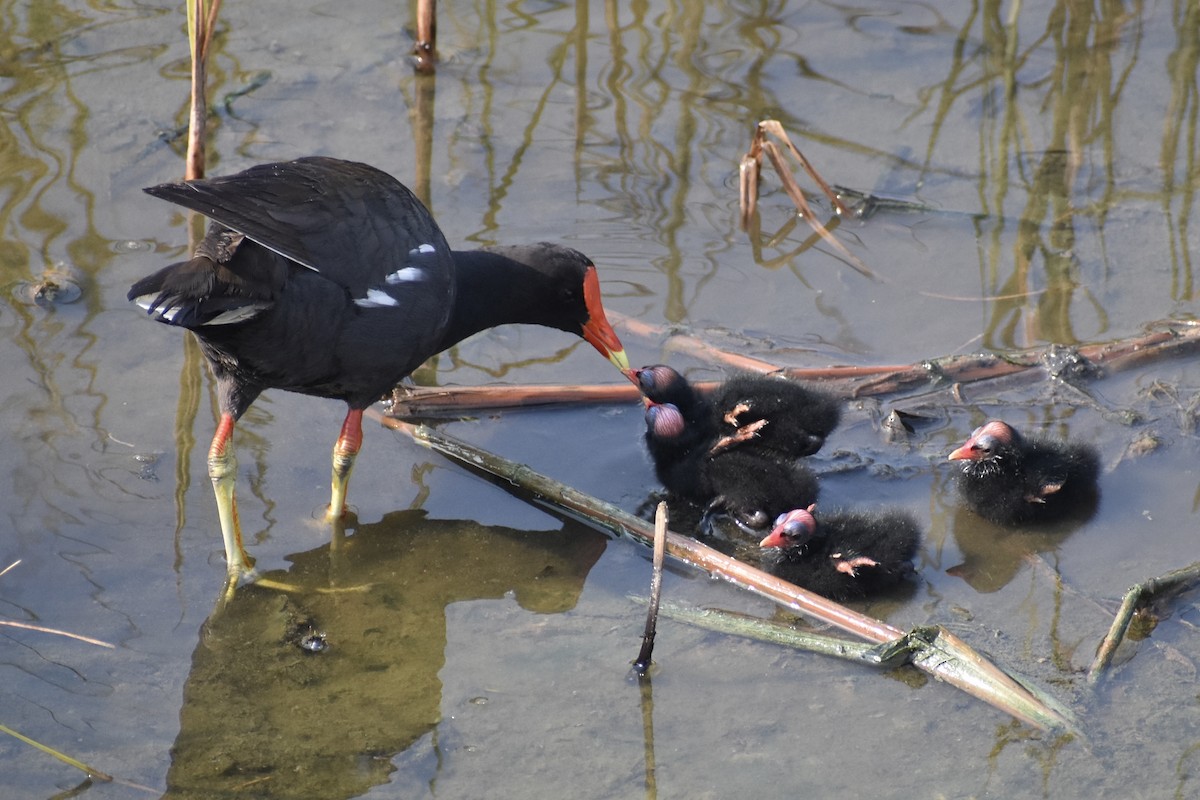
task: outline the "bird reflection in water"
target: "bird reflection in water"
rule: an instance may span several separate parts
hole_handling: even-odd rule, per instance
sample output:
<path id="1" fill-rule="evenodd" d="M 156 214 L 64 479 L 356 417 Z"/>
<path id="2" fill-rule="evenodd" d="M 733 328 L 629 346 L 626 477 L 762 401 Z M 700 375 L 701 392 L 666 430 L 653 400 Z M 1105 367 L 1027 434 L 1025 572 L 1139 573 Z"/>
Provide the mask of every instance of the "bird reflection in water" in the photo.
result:
<path id="1" fill-rule="evenodd" d="M 1076 517 L 1058 522 L 1020 528 L 1013 528 L 985 520 L 968 509 L 959 507 L 953 514 L 953 538 L 963 556 L 962 562 L 946 570 L 947 574 L 962 579 L 977 592 L 983 594 L 995 592 L 1007 585 L 1032 560 L 1042 554 L 1055 554 L 1070 535 L 1083 526 L 1087 520 Z"/>
<path id="2" fill-rule="evenodd" d="M 388 513 L 379 523 L 363 525 L 338 543 L 295 555 L 289 570 L 265 574 L 263 584 L 247 585 L 225 601 L 203 625 L 184 692 L 179 734 L 173 747 L 166 797 L 253 796 L 267 798 L 352 798 L 388 781 L 392 758 L 438 727 L 441 717 L 441 671 L 445 663 L 447 606 L 454 602 L 513 597 L 522 608 L 537 614 L 561 613 L 575 607 L 587 576 L 605 549 L 607 538 L 569 520 L 560 530 L 530 532 L 463 521 L 430 519 L 421 511 Z M 275 581 L 295 588 L 286 592 L 267 588 Z M 322 647 L 302 646 L 319 638 Z"/>

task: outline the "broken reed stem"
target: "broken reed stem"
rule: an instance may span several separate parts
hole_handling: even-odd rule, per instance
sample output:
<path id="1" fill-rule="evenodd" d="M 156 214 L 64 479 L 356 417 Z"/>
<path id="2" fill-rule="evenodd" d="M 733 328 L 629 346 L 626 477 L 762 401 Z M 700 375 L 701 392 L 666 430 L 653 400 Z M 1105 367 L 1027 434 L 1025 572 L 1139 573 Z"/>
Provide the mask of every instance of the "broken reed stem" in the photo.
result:
<path id="1" fill-rule="evenodd" d="M 113 778 L 108 774 L 24 735 L 0 723 L 0 733 L 4 733 L 49 755 L 85 773 L 88 777 L 101 782 L 112 782 Z"/>
<path id="2" fill-rule="evenodd" d="M 195 34 L 192 38 L 191 45 L 192 61 L 188 140 L 185 167 L 185 180 L 203 178 L 205 171 L 205 145 L 207 109 L 205 92 L 206 78 L 206 65 L 201 53 L 201 39 L 203 35 L 203 26 L 202 17 L 199 8 L 200 2 L 189 3 L 189 11 L 195 10 Z"/>
<path id="3" fill-rule="evenodd" d="M 652 575 L 646 625 L 643 636 L 643 642 L 637 658 L 634 663 L 635 670 L 639 676 L 645 676 L 650 668 L 654 643 L 661 596 L 663 567 L 668 519 L 667 506 L 665 502 L 660 502 L 656 508 L 652 565 Z"/>
<path id="4" fill-rule="evenodd" d="M 216 22 L 221 4 L 221 0 L 210 0 L 209 5 L 208 12 L 205 18 L 203 35 L 201 43 L 201 56 L 206 63 L 207 61 L 211 43 L 216 26 Z"/>
<path id="5" fill-rule="evenodd" d="M 1185 589 L 1200 580 L 1200 561 L 1173 571 L 1166 574 L 1132 586 L 1125 595 L 1122 602 L 1089 670 L 1087 678 L 1089 684 L 1094 685 L 1102 678 L 1109 667 L 1116 651 L 1122 642 L 1134 615 L 1138 609 L 1160 594 Z"/>
<path id="6" fill-rule="evenodd" d="M 723 351 L 693 336 L 675 335 L 668 339 L 669 348 L 746 372 L 779 373 L 793 379 L 821 383 L 828 391 L 847 397 L 890 395 L 938 384 L 950 386 L 973 384 L 1027 372 L 1033 377 L 1051 346 L 1002 355 L 951 355 L 906 365 L 804 367 L 784 367 L 759 359 Z M 625 383 L 618 385 L 567 386 L 538 386 L 516 385 L 500 387 L 418 388 L 395 392 L 392 415 L 409 418 L 484 409 L 555 403 L 615 403 L 638 400 L 637 388 Z M 1154 360 L 1194 352 L 1200 344 L 1200 323 L 1164 320 L 1150 324 L 1148 333 L 1111 342 L 1081 346 L 1076 351 L 1091 364 L 1116 373 Z M 647 336 L 668 332 L 609 311 L 607 316 L 618 318 L 624 327 Z M 716 385 L 716 381 L 693 384 L 702 392 Z"/>
<path id="7" fill-rule="evenodd" d="M 857 257 L 842 245 L 817 218 L 777 145 L 768 139 L 768 135 L 778 140 L 797 159 L 804 170 L 817 184 L 833 206 L 836 220 L 849 213 L 847 207 L 807 159 L 791 141 L 782 124 L 776 120 L 762 120 L 755 126 L 750 149 L 742 158 L 739 167 L 739 196 L 742 230 L 750 230 L 756 212 L 763 153 L 770 160 L 786 192 L 798 211 L 819 238 L 835 250 L 843 260 L 862 275 L 876 281 L 878 277 Z"/>
<path id="8" fill-rule="evenodd" d="M 185 167 L 185 180 L 203 178 L 205 171 L 206 122 L 207 116 L 206 86 L 207 82 L 207 59 L 221 0 L 211 0 L 206 10 L 205 0 L 188 0 L 187 7 L 189 42 L 191 58 L 191 89 L 188 140 Z"/>
<path id="9" fill-rule="evenodd" d="M 739 165 L 739 206 L 741 210 L 741 227 L 743 231 L 751 230 L 751 222 L 757 210 L 758 182 L 760 177 L 761 165 L 759 153 L 752 146 L 752 151 L 744 155 Z"/>
<path id="10" fill-rule="evenodd" d="M 63 636 L 69 638 L 110 649 L 115 649 L 115 645 L 107 642 L 82 635 L 71 633 L 63 630 L 9 620 L 0 620 L 0 626 L 4 626 Z"/>
<path id="11" fill-rule="evenodd" d="M 389 414 L 398 417 L 460 413 L 480 408 L 494 409 L 570 403 L 611 403 L 634 402 L 640 399 L 638 388 L 627 382 L 614 385 L 569 386 L 565 385 L 549 386 L 516 385 L 502 386 L 444 387 L 397 387 L 393 392 Z"/>
<path id="12" fill-rule="evenodd" d="M 414 70 L 418 73 L 429 75 L 434 73 L 436 69 L 436 0 L 417 0 L 417 39 L 412 53 Z"/>
<path id="13" fill-rule="evenodd" d="M 763 143 L 762 149 L 767 155 L 780 178 L 786 192 L 792 200 L 798 211 L 805 221 L 822 240 L 831 247 L 855 270 L 868 279 L 877 280 L 877 276 L 856 256 L 851 253 L 818 219 L 803 194 L 790 169 L 784 161 L 773 143 L 768 141 Z M 829 196 L 841 208 L 841 203 L 830 189 Z M 818 177 L 819 181 L 826 190 L 828 186 Z"/>
<path id="14" fill-rule="evenodd" d="M 815 220 L 815 214 L 804 196 L 803 191 L 797 183 L 791 170 L 783 159 L 776 146 L 771 141 L 763 141 L 762 150 L 770 160 L 780 178 L 785 191 L 792 200 L 798 211 L 804 217 Z"/>
<path id="15" fill-rule="evenodd" d="M 785 144 L 794 157 L 798 160 L 805 171 L 819 186 L 825 195 L 833 205 L 837 214 L 843 217 L 849 213 L 847 208 L 830 186 L 815 169 L 799 149 L 795 147 L 782 124 L 777 120 L 762 120 L 758 126 L 758 130 L 773 135 Z"/>
<path id="16" fill-rule="evenodd" d="M 1090 685 L 1097 684 L 1111 664 L 1116 651 L 1124 639 L 1125 634 L 1142 597 L 1143 586 L 1139 584 L 1127 591 L 1110 627 L 1098 650 L 1093 662 L 1088 671 L 1087 680 Z"/>
<path id="17" fill-rule="evenodd" d="M 782 124 L 776 120 L 761 120 L 754 128 L 750 148 L 740 161 L 739 197 L 743 230 L 747 229 L 751 218 L 756 210 L 762 159 L 762 155 L 765 151 L 778 172 L 786 190 L 801 214 L 812 217 L 812 211 L 795 181 L 790 169 L 780 157 L 776 146 L 766 138 L 769 134 L 780 141 L 799 162 L 804 170 L 818 185 L 833 206 L 836 214 L 843 216 L 849 213 L 848 208 L 791 140 Z"/>
<path id="18" fill-rule="evenodd" d="M 1019 685 L 997 685 L 986 679 L 994 667 L 957 638 L 938 627 L 914 629 L 898 641 L 874 645 L 794 628 L 771 621 L 713 609 L 699 609 L 667 604 L 662 607 L 660 615 L 698 627 L 729 635 L 735 635 L 833 657 L 884 670 L 910 664 L 941 678 L 940 672 L 957 660 L 974 666 L 961 671 L 964 678 L 974 675 L 980 677 L 973 695 L 987 699 L 994 705 L 1040 727 L 1061 728 L 1076 734 L 1071 711 L 1041 689 L 1017 676 L 1011 676 Z"/>
<path id="19" fill-rule="evenodd" d="M 585 518 L 591 524 L 651 545 L 655 535 L 646 523 L 618 508 L 540 474 L 525 465 L 519 464 L 427 427 L 379 417 L 384 426 L 404 432 L 414 440 L 465 465 L 504 480 L 548 506 Z M 723 554 L 691 538 L 668 530 L 665 534 L 665 553 L 691 566 L 759 594 L 783 606 L 877 644 L 898 643 L 913 635 L 805 590 Z M 1040 729 L 1073 732 L 1077 729 L 1067 715 L 1041 702 L 1027 688 L 943 629 L 933 629 L 933 634 L 921 633 L 928 640 L 911 662 L 924 671 Z"/>
<path id="20" fill-rule="evenodd" d="M 908 662 L 907 658 L 893 660 L 879 658 L 880 645 L 854 641 L 842 637 L 802 630 L 773 621 L 711 608 L 695 608 L 672 603 L 661 604 L 659 616 L 706 630 L 784 646 L 886 669 Z M 638 602 L 646 602 L 645 598 L 630 598 Z"/>
<path id="21" fill-rule="evenodd" d="M 63 636 L 87 643 L 115 650 L 115 645 L 104 641 L 82 635 L 44 626 L 10 620 L 0 620 L 0 626 L 4 626 L 26 630 Z M 18 559 L 0 571 L 0 578 L 21 563 L 21 559 Z"/>

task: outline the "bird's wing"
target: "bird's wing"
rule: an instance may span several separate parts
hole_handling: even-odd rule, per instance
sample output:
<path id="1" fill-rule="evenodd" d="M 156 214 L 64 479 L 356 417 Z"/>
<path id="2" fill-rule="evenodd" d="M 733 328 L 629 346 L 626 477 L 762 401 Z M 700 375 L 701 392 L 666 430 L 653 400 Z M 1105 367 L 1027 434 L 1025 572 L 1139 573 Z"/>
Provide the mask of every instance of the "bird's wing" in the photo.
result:
<path id="1" fill-rule="evenodd" d="M 370 290 L 415 279 L 420 269 L 422 282 L 450 286 L 455 268 L 445 238 L 427 209 L 405 186 L 386 173 L 364 164 L 325 157 L 310 157 L 288 162 L 257 165 L 237 174 L 187 182 L 163 184 L 145 189 L 147 193 L 200 213 L 267 248 L 297 262 L 344 286 L 354 298 L 366 298 Z"/>

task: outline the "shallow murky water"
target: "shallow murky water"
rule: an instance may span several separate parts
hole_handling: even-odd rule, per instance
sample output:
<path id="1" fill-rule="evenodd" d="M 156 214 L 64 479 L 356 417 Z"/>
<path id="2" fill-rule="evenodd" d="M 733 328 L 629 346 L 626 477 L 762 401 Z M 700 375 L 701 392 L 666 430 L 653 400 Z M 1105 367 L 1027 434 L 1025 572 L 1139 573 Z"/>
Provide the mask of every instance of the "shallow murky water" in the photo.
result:
<path id="1" fill-rule="evenodd" d="M 649 690 L 630 680 L 649 572 L 644 550 L 543 510 L 390 432 L 371 429 L 350 492 L 357 513 L 334 542 L 320 517 L 341 404 L 273 392 L 258 400 L 238 430 L 240 516 L 261 569 L 291 590 L 251 587 L 219 606 L 225 567 L 204 459 L 214 417 L 212 386 L 194 347 L 125 303 L 127 285 L 185 251 L 184 217 L 139 189 L 181 175 L 179 127 L 188 90 L 184 17 L 176 5 L 0 2 L 0 331 L 0 495 L 5 501 L 0 566 L 0 618 L 86 633 L 115 648 L 0 626 L 1 722 L 118 777 L 86 797 L 728 797 L 737 794 L 904 797 L 1194 797 L 1200 752 L 1195 593 L 1164 605 L 1156 629 L 1121 652 L 1113 677 L 1093 691 L 1082 676 L 1127 586 L 1196 560 L 1200 488 L 1196 426 L 1200 373 L 1194 356 L 1159 360 L 1081 384 L 1006 382 L 855 403 L 819 464 L 829 504 L 903 504 L 927 527 L 913 596 L 867 609 L 901 628 L 937 623 L 1051 689 L 1079 714 L 1087 740 L 1046 738 L 948 687 L 665 623 Z M 723 347 L 791 366 L 909 363 L 943 355 L 1129 339 L 1156 322 L 1196 316 L 1197 72 L 1200 14 L 1194 3 L 971 3 L 940 11 L 926 4 L 724 3 L 439 4 L 442 65 L 432 84 L 410 74 L 405 14 L 393 2 L 226 3 L 216 44 L 210 174 L 320 152 L 384 167 L 426 196 L 452 244 L 561 239 L 599 263 L 609 310 L 664 328 L 662 337 L 621 332 L 634 363 L 670 362 L 701 378 L 720 371 L 677 350 L 667 331 L 686 330 Z M 983 418 L 1001 414 L 1022 427 L 1094 441 L 1104 455 L 1101 508 L 1085 526 L 1048 533 L 998 531 L 957 508 L 943 456 Z M 447 425 L 448 431 L 631 510 L 654 488 L 636 404 L 496 413 Z M 877 276 L 866 278 L 796 221 L 775 172 L 764 167 L 760 215 L 749 234 L 738 227 L 737 166 L 757 119 L 777 118 L 832 183 L 905 201 L 835 226 L 835 236 Z M 508 328 L 483 334 L 438 358 L 418 376 L 424 383 L 586 383 L 616 379 L 586 346 L 552 330 Z M 73 769 L 2 736 L 3 797 L 50 797 L 83 780 Z M 771 604 L 680 568 L 665 581 L 671 600 L 773 616 Z M 886 443 L 878 421 L 896 402 L 929 418 L 906 444 Z M 315 629 L 329 646 L 314 656 L 295 644 Z M 1127 448 L 1152 434 L 1160 446 L 1136 457 Z"/>

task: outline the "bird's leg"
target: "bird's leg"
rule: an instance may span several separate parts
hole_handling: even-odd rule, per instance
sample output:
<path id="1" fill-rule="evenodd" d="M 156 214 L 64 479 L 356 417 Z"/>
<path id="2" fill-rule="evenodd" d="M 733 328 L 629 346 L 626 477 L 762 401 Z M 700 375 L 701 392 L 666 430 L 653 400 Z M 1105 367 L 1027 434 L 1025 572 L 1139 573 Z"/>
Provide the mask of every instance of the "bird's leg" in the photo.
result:
<path id="1" fill-rule="evenodd" d="M 363 409 L 350 409 L 347 414 L 338 439 L 333 450 L 332 461 L 332 486 L 331 501 L 327 514 L 327 520 L 340 519 L 344 513 L 349 477 L 362 442 L 362 424 Z"/>
<path id="2" fill-rule="evenodd" d="M 235 421 L 231 414 L 223 412 L 211 444 L 208 459 L 208 470 L 215 494 L 226 556 L 228 576 L 232 586 L 241 577 L 251 573 L 255 561 L 244 549 L 237 510 L 235 490 L 237 466 L 232 444 L 232 437 Z"/>

